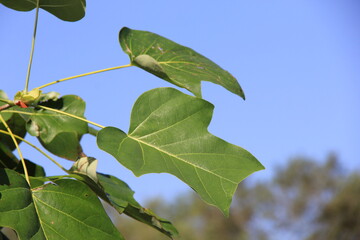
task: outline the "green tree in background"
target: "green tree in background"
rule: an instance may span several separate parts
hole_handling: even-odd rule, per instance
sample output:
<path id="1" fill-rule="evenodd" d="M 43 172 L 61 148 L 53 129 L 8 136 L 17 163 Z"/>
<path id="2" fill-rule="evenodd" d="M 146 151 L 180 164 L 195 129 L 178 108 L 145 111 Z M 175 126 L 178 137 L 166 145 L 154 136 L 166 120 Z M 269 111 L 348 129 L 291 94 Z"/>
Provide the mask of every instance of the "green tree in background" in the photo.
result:
<path id="1" fill-rule="evenodd" d="M 175 223 L 181 234 L 177 239 L 192 240 L 269 240 L 274 239 L 315 240 L 353 240 L 360 239 L 360 173 L 348 173 L 342 169 L 335 155 L 331 155 L 323 163 L 306 158 L 298 158 L 290 160 L 287 164 L 276 169 L 272 179 L 254 184 L 244 182 L 239 186 L 232 204 L 230 216 L 226 219 L 214 208 L 206 205 L 194 194 L 181 195 L 171 204 L 158 199 L 149 202 L 149 206 L 156 212 L 162 212 Z M 165 239 L 147 227 L 139 225 L 128 219 L 121 218 L 116 220 L 120 229 L 128 239 Z"/>

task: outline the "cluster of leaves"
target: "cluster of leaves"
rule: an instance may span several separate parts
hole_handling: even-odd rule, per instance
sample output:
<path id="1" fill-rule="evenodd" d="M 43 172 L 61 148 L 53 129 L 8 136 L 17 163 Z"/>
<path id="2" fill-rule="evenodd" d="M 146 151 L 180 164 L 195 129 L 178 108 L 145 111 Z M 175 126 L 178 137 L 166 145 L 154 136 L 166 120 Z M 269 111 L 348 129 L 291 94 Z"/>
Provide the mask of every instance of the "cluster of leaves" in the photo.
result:
<path id="1" fill-rule="evenodd" d="M 137 66 L 179 87 L 187 89 L 196 96 L 191 96 L 172 88 L 157 88 L 144 93 L 138 98 L 133 107 L 130 122 L 130 128 L 127 133 L 115 127 L 105 127 L 85 119 L 85 103 L 79 96 L 71 95 L 61 96 L 54 92 L 42 93 L 42 89 L 47 86 L 77 77 L 82 75 L 55 81 L 28 91 L 26 87 L 15 96 L 14 100 L 9 100 L 4 91 L 0 91 L 0 226 L 15 230 L 19 239 L 84 239 L 89 236 L 95 239 L 124 239 L 111 222 L 100 202 L 99 198 L 111 205 L 119 213 L 123 213 L 158 230 L 171 238 L 178 232 L 169 221 L 159 217 L 149 210 L 142 207 L 133 197 L 134 193 L 125 182 L 113 176 L 96 172 L 98 160 L 85 154 L 80 143 L 83 134 L 91 134 L 95 136 L 99 148 L 109 153 L 137 176 L 148 173 L 157 173 L 166 172 L 174 175 L 194 189 L 204 201 L 219 208 L 227 216 L 229 207 L 238 183 L 253 172 L 264 169 L 260 162 L 247 151 L 218 138 L 207 131 L 213 112 L 213 105 L 201 98 L 201 81 L 210 81 L 221 86 L 245 99 L 243 91 L 235 78 L 229 73 L 205 57 L 186 47 L 153 33 L 124 28 L 120 31 L 119 40 L 122 48 L 129 56 L 131 63 L 117 68 Z M 36 9 L 36 23 L 39 9 L 42 9 L 65 21 L 77 21 L 85 16 L 85 0 L 63 0 L 59 1 L 45 0 L 0 0 L 3 5 L 19 11 L 28 11 Z M 62 176 L 46 176 L 43 167 L 25 159 L 18 145 L 22 141 L 36 149 L 67 173 Z M 57 156 L 74 162 L 72 169 L 65 169 L 45 152 L 23 138 L 27 133 L 37 138 L 42 146 L 49 152 Z M 13 152 L 18 150 L 18 156 Z"/>

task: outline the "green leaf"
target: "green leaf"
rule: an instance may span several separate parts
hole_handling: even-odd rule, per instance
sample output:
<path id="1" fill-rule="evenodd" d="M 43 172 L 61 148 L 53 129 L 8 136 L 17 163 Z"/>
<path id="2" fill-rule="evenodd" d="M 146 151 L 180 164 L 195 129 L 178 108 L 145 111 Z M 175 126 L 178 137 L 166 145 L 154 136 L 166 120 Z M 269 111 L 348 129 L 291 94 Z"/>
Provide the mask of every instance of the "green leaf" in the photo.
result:
<path id="1" fill-rule="evenodd" d="M 106 192 L 111 204 L 119 213 L 123 213 L 158 230 L 168 236 L 171 237 L 178 235 L 176 228 L 172 225 L 170 221 L 159 217 L 152 212 L 148 209 L 142 207 L 133 197 L 134 193 L 126 183 L 119 179 L 113 176 L 98 173 L 98 178 L 105 191 Z"/>
<path id="2" fill-rule="evenodd" d="M 133 30 L 125 27 L 120 31 L 119 38 L 121 46 L 124 52 L 128 54 L 132 64 L 141 68 L 171 83 L 188 90 L 201 98 L 201 81 L 208 81 L 222 86 L 231 92 L 245 99 L 244 92 L 235 78 L 228 72 L 207 58 L 187 47 L 178 44 L 168 39 L 153 33 L 145 31 Z"/>
<path id="3" fill-rule="evenodd" d="M 62 239 L 123 239 L 107 215 L 96 195 L 83 183 L 75 180 L 67 179 L 54 180 L 54 181 L 32 189 L 28 185 L 23 177 L 19 174 L 13 171 L 6 169 L 0 169 L 0 225 L 14 229 L 17 233 L 20 239 L 49 239 L 53 240 Z"/>
<path id="4" fill-rule="evenodd" d="M 60 19 L 66 21 L 77 21 L 81 19 L 85 16 L 86 0 L 40 0 L 40 8 L 45 10 L 54 15 Z M 19 11 L 30 11 L 36 8 L 37 0 L 0 0 L 0 3 L 12 9 Z"/>
<path id="5" fill-rule="evenodd" d="M 97 136 L 97 143 L 99 148 L 111 154 L 126 167 L 133 171 L 138 176 L 148 173 L 159 173 L 164 172 L 173 174 L 193 188 L 207 203 L 217 206 L 227 215 L 231 200 L 239 182 L 252 173 L 264 168 L 258 160 L 247 151 L 240 147 L 231 144 L 209 133 L 207 129 L 211 119 L 213 110 L 213 105 L 207 101 L 187 95 L 171 88 L 160 88 L 146 92 L 138 98 L 132 110 L 130 127 L 128 135 L 117 128 L 109 127 L 100 130 Z"/>
<path id="6" fill-rule="evenodd" d="M 47 150 L 56 155 L 71 160 L 76 160 L 82 151 L 82 149 L 79 142 L 83 134 L 87 133 L 88 129 L 88 126 L 86 122 L 58 113 L 49 110 L 39 109 L 34 109 L 27 126 L 27 130 L 32 136 L 37 136 L 41 143 Z M 73 95 L 67 95 L 55 101 L 49 101 L 42 104 L 45 106 L 72 114 L 84 118 L 85 102 L 77 96 Z"/>

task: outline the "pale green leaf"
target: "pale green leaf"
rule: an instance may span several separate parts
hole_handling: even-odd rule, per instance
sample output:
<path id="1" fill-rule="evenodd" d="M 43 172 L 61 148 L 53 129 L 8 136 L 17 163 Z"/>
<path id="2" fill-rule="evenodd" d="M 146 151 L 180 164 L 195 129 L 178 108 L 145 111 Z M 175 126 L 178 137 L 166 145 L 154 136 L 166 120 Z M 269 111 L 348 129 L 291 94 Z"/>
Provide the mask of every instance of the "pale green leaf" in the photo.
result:
<path id="1" fill-rule="evenodd" d="M 115 127 L 108 127 L 100 130 L 97 136 L 98 147 L 112 155 L 126 167 L 133 171 L 136 176 L 148 173 L 159 173 L 164 172 L 173 174 L 193 188 L 205 201 L 217 207 L 227 214 L 234 193 L 239 182 L 252 173 L 264 168 L 258 160 L 247 151 L 240 147 L 231 144 L 209 133 L 207 129 L 211 119 L 213 110 L 213 105 L 204 100 L 184 94 L 177 90 L 170 88 L 159 88 L 144 93 L 136 102 L 132 110 L 130 127 L 128 135 Z"/>
<path id="2" fill-rule="evenodd" d="M 168 39 L 153 33 L 145 31 L 133 30 L 125 27 L 120 32 L 119 38 L 121 46 L 124 52 L 128 54 L 132 64 L 141 68 L 171 83 L 188 90 L 195 94 L 196 96 L 201 97 L 201 81 L 208 81 L 222 86 L 231 92 L 245 99 L 244 93 L 238 82 L 232 75 L 210 60 L 202 55 L 189 48 L 176 43 Z"/>
<path id="3" fill-rule="evenodd" d="M 77 21 L 81 19 L 85 16 L 86 0 L 40 0 L 40 8 L 41 8 L 47 11 L 62 20 L 67 21 Z M 30 11 L 37 7 L 37 0 L 0 0 L 0 3 L 12 9 L 19 11 Z"/>
<path id="4" fill-rule="evenodd" d="M 91 178 L 94 182 L 98 182 L 97 173 L 96 171 L 97 169 L 98 160 L 92 157 L 81 157 L 74 163 L 70 170 L 71 171 L 75 173 L 81 173 L 86 175 Z"/>

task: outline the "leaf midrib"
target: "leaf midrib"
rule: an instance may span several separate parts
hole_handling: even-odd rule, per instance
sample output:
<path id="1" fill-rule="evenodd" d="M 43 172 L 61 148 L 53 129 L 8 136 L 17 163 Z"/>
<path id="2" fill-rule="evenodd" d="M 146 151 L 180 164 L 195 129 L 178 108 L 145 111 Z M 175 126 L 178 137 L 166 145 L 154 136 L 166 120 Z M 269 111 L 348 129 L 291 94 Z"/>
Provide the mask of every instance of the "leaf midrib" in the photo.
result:
<path id="1" fill-rule="evenodd" d="M 188 161 L 162 149 L 158 147 L 143 141 L 137 138 L 136 138 L 129 135 L 127 137 L 138 142 L 148 146 L 155 149 L 160 152 L 165 154 L 176 159 L 185 163 L 195 168 L 200 169 L 221 179 L 225 180 L 234 184 L 238 184 L 232 180 L 212 172 L 209 170 L 205 168 L 203 168 Z M 126 139 L 125 137 L 124 140 Z"/>

